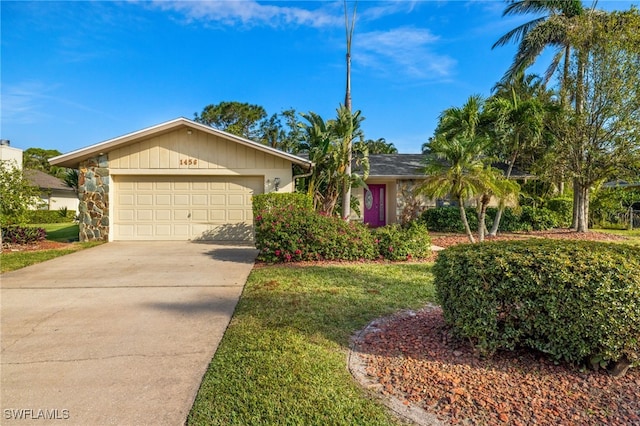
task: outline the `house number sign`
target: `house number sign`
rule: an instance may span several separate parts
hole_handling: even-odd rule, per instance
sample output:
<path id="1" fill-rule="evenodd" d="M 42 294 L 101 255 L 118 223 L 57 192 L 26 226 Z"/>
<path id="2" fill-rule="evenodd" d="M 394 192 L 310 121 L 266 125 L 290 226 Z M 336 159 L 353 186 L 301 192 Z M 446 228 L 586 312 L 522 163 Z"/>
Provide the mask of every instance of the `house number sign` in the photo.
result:
<path id="1" fill-rule="evenodd" d="M 187 166 L 196 165 L 198 164 L 198 160 L 193 158 L 184 158 L 179 160 L 180 162 L 180 166 Z"/>

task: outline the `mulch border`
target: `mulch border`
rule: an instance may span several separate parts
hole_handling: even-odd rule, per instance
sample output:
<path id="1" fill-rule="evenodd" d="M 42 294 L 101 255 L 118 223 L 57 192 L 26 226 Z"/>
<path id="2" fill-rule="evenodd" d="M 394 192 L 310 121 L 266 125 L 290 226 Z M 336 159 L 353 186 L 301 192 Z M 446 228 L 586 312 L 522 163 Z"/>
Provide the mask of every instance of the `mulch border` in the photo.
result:
<path id="1" fill-rule="evenodd" d="M 439 307 L 434 304 L 428 304 L 418 311 L 408 310 L 402 310 L 391 315 L 375 319 L 369 323 L 361 330 L 355 333 L 350 340 L 349 351 L 347 357 L 347 367 L 350 373 L 361 387 L 367 391 L 374 397 L 379 400 L 402 421 L 408 424 L 416 424 L 420 426 L 444 426 L 445 424 L 434 415 L 419 407 L 397 397 L 389 394 L 383 393 L 383 387 L 376 378 L 366 373 L 366 362 L 363 358 L 361 348 L 361 344 L 366 334 L 379 331 L 379 326 L 406 316 L 413 316 L 422 311 L 437 309 Z"/>

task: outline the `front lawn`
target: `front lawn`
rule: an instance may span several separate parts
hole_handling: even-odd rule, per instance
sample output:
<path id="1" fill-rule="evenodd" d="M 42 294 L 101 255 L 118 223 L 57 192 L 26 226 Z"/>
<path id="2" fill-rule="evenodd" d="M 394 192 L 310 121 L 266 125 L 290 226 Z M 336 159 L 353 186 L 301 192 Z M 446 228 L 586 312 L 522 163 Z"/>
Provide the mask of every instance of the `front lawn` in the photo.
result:
<path id="1" fill-rule="evenodd" d="M 593 231 L 611 234 L 625 237 L 628 239 L 621 241 L 622 243 L 636 246 L 640 246 L 640 229 L 628 230 L 606 229 L 592 229 Z"/>
<path id="2" fill-rule="evenodd" d="M 307 425 L 400 424 L 382 405 L 372 399 L 355 383 L 347 369 L 346 358 L 351 335 L 375 318 L 393 313 L 401 309 L 417 309 L 434 300 L 432 264 L 374 264 L 327 266 L 273 266 L 254 269 L 249 278 L 232 320 L 208 369 L 188 419 L 189 425 L 223 425 L 302 424 Z"/>
<path id="3" fill-rule="evenodd" d="M 74 223 L 53 223 L 51 224 L 35 224 L 29 226 L 44 228 L 47 233 L 47 240 L 62 242 L 67 242 L 78 241 L 79 235 L 79 228 L 78 224 Z"/>

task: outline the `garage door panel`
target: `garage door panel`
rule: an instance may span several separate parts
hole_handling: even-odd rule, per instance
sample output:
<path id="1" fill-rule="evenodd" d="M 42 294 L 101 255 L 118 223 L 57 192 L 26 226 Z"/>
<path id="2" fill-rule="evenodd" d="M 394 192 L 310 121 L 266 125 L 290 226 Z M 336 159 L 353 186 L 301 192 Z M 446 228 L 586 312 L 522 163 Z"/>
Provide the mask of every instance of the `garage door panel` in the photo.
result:
<path id="1" fill-rule="evenodd" d="M 171 195 L 169 194 L 159 194 L 155 196 L 155 202 L 156 206 L 171 206 L 172 202 L 171 201 Z"/>
<path id="2" fill-rule="evenodd" d="M 229 194 L 227 197 L 227 205 L 230 206 L 243 206 L 245 203 L 245 199 L 243 195 L 241 194 Z"/>
<path id="3" fill-rule="evenodd" d="M 135 197 L 135 201 L 136 205 L 143 205 L 148 206 L 153 205 L 153 195 L 151 194 L 139 194 Z"/>
<path id="4" fill-rule="evenodd" d="M 208 217 L 208 212 L 207 210 L 197 209 L 193 209 L 191 212 L 191 219 L 194 221 L 202 221 L 206 222 Z"/>
<path id="5" fill-rule="evenodd" d="M 129 221 L 133 221 L 135 216 L 135 210 L 122 208 L 117 211 L 116 216 L 116 220 Z"/>
<path id="6" fill-rule="evenodd" d="M 155 216 L 156 220 L 161 221 L 169 221 L 172 219 L 171 214 L 172 210 L 168 209 L 156 209 L 155 212 Z"/>
<path id="7" fill-rule="evenodd" d="M 190 203 L 190 198 L 189 194 L 175 194 L 173 198 L 173 205 L 176 206 L 188 206 Z"/>
<path id="8" fill-rule="evenodd" d="M 226 211 L 221 209 L 211 209 L 213 210 L 209 210 L 209 217 L 211 221 L 218 223 L 224 222 L 226 219 Z"/>
<path id="9" fill-rule="evenodd" d="M 221 194 L 219 195 L 210 195 L 209 198 L 209 205 L 216 206 L 224 206 L 226 203 L 226 199 L 225 195 Z"/>
<path id="10" fill-rule="evenodd" d="M 139 221 L 152 221 L 153 219 L 153 215 L 154 211 L 151 209 L 138 209 L 136 212 L 136 219 Z"/>
<path id="11" fill-rule="evenodd" d="M 192 197 L 191 204 L 193 205 L 200 206 L 204 206 L 208 205 L 208 195 L 206 194 L 193 194 Z"/>
<path id="12" fill-rule="evenodd" d="M 133 240 L 131 239 L 149 240 L 153 239 L 172 240 L 202 239 L 209 240 L 251 241 L 253 237 L 252 211 L 251 206 L 252 194 L 262 192 L 264 178 L 258 177 L 167 176 L 118 176 L 114 182 L 117 202 L 115 209 L 114 233 L 115 239 Z"/>

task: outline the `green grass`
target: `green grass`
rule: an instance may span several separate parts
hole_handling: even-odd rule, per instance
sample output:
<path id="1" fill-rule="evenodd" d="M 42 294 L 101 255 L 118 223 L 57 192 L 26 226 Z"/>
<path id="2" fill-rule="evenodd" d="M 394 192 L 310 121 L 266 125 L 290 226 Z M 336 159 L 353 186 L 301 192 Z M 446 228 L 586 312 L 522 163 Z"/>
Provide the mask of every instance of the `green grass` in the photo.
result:
<path id="1" fill-rule="evenodd" d="M 29 226 L 44 228 L 47 233 L 46 239 L 49 240 L 61 242 L 67 242 L 78 241 L 79 233 L 79 228 L 78 224 L 72 223 L 56 223 L 52 224 L 35 224 Z"/>
<path id="2" fill-rule="evenodd" d="M 607 229 L 592 229 L 593 231 L 607 233 L 615 235 L 623 236 L 627 238 L 625 241 L 620 241 L 620 243 L 627 244 L 640 247 L 640 229 L 629 230 Z"/>
<path id="3" fill-rule="evenodd" d="M 189 425 L 257 425 L 272 424 L 295 425 L 339 425 L 370 424 L 381 425 L 400 424 L 382 405 L 371 398 L 356 384 L 347 370 L 346 359 L 350 336 L 373 319 L 407 308 L 419 308 L 434 299 L 432 264 L 364 264 L 343 266 L 303 267 L 272 266 L 254 270 L 250 276 L 233 318 L 208 369 L 188 419 Z"/>
<path id="4" fill-rule="evenodd" d="M 0 255 L 0 273 L 8 272 L 39 263 L 58 257 L 62 256 L 81 250 L 102 244 L 104 242 L 88 242 L 86 243 L 75 243 L 64 249 L 56 249 L 36 251 L 27 251 L 19 252 L 3 251 Z"/>

